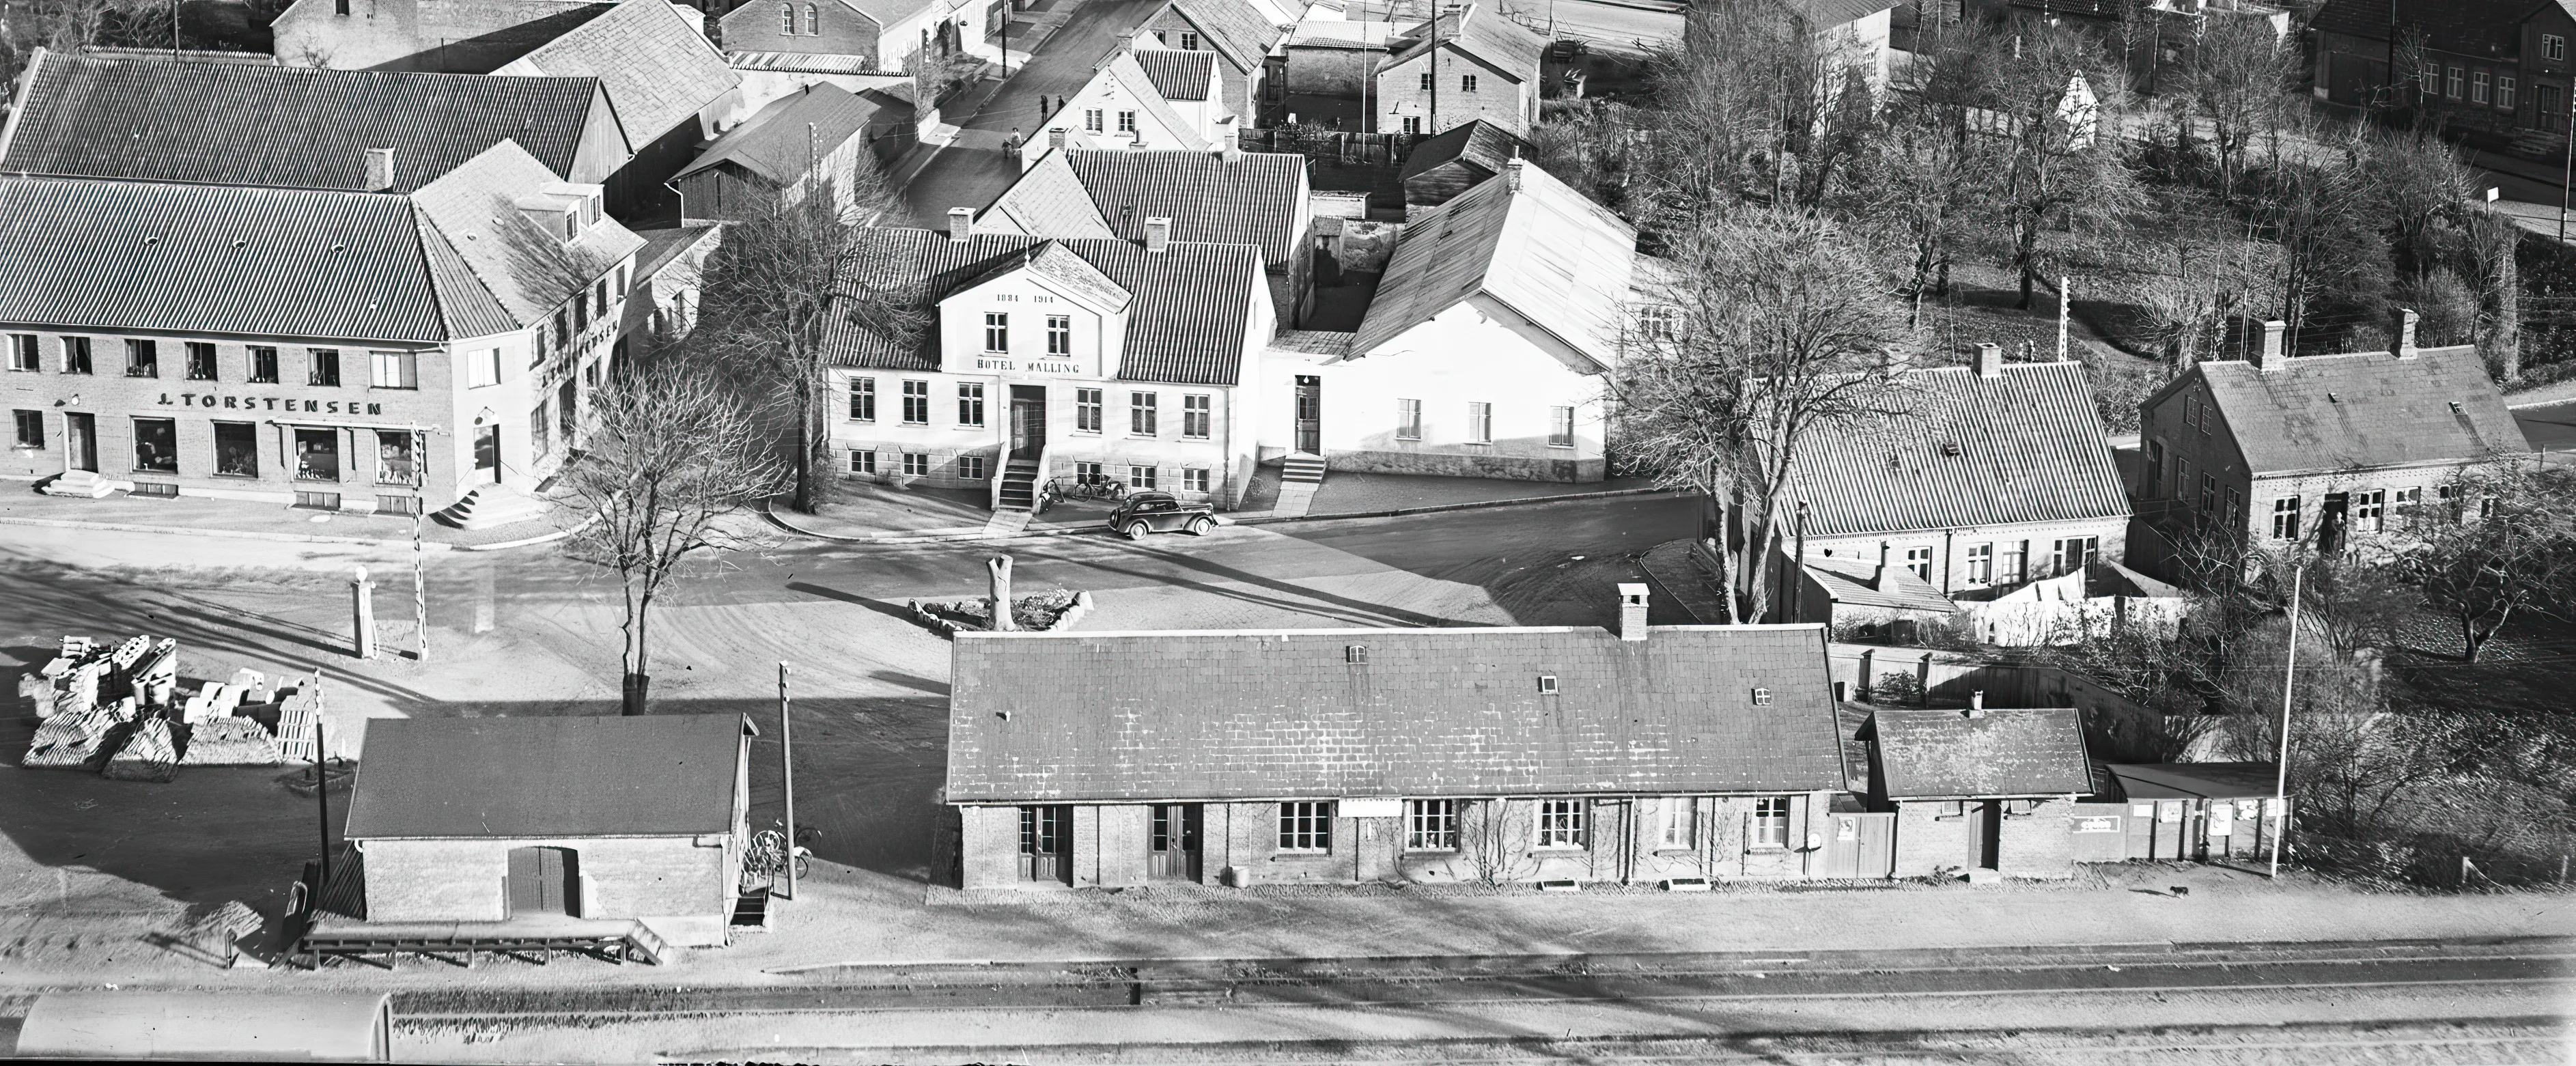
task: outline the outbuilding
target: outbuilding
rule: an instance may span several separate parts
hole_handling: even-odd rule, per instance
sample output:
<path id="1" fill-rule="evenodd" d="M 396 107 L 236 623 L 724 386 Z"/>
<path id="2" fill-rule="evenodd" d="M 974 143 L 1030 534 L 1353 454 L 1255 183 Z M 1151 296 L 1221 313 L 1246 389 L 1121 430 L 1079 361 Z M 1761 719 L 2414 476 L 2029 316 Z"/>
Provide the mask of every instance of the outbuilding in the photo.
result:
<path id="1" fill-rule="evenodd" d="M 2172 860 L 2208 861 L 2265 856 L 2279 827 L 2285 801 L 2277 796 L 2276 763 L 2262 762 L 2107 764 L 2099 792 L 2075 811 L 2077 861 Z"/>
<path id="2" fill-rule="evenodd" d="M 2078 710 L 2071 708 L 1989 709 L 1979 697 L 1966 709 L 1875 708 L 1863 736 L 1871 745 L 1871 806 L 1894 813 L 1894 875 L 1915 878 L 1960 870 L 1970 875 L 2059 878 L 2073 876 L 2068 820 L 2076 798 L 2093 792 Z"/>

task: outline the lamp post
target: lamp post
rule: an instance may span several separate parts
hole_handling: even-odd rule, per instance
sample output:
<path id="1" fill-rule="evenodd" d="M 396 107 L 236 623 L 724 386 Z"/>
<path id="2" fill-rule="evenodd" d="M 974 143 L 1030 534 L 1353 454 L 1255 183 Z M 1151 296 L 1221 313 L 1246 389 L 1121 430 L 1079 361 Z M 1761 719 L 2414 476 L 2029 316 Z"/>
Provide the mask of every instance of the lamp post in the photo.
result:
<path id="1" fill-rule="evenodd" d="M 2286 778 L 2297 646 L 2305 560 L 2301 559 L 2294 567 L 2292 595 L 2289 613 L 2288 655 L 2284 675 L 2284 691 L 2276 767 L 2276 786 L 2272 813 L 2278 820 L 2271 833 L 2269 843 L 2269 879 L 2278 880 L 2281 838 L 2285 834 L 2289 820 L 2286 798 Z"/>

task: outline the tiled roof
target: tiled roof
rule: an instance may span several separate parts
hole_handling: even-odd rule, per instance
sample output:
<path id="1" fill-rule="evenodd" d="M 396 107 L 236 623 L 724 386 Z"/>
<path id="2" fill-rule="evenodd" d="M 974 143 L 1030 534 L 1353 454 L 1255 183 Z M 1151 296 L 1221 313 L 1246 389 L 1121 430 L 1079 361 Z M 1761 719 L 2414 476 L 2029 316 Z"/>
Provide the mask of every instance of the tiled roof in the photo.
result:
<path id="1" fill-rule="evenodd" d="M 1810 535 L 1824 536 L 2118 517 L 2131 510 L 2081 363 L 2006 363 L 1997 378 L 1981 378 L 1969 367 L 1928 368 L 1903 374 L 1900 397 L 1913 413 L 1842 426 L 1820 425 L 1805 438 L 1794 462 L 1788 498 L 1808 503 Z"/>
<path id="2" fill-rule="evenodd" d="M 2256 475 L 2474 459 L 2532 451 L 2474 347 L 2423 348 L 2415 358 L 2400 360 L 2384 351 L 2289 358 L 2284 366 L 2267 374 L 2244 361 L 2210 361 L 2148 401 L 2151 407 L 2195 376 L 2205 382 L 2250 471 Z"/>
<path id="3" fill-rule="evenodd" d="M 1269 341 L 1268 348 L 1276 351 L 1334 356 L 1346 355 L 1355 334 L 1349 332 L 1317 330 L 1282 330 Z"/>
<path id="4" fill-rule="evenodd" d="M 928 230 L 885 228 L 864 231 L 858 269 L 871 271 L 888 283 L 915 288 L 929 304 L 1053 243 L 1075 254 L 1135 299 L 1128 316 L 1119 370 L 1119 379 L 1180 384 L 1232 385 L 1239 382 L 1255 296 L 1266 292 L 1257 248 L 1175 241 L 1162 253 L 1150 253 L 1132 242 L 1100 239 L 1047 239 L 981 232 L 962 243 Z M 839 365 L 898 370 L 935 370 L 939 365 L 936 330 L 927 330 L 916 347 L 902 350 L 871 334 L 842 322 L 828 342 Z"/>
<path id="5" fill-rule="evenodd" d="M 890 98 L 876 98 L 851 92 L 824 81 L 770 102 L 744 122 L 720 136 L 677 176 L 684 177 L 729 161 L 781 187 L 806 174 L 810 160 L 830 155 L 852 137 L 860 135 L 881 122 L 880 115 L 893 103 Z M 909 107 L 900 120 L 909 122 Z"/>
<path id="6" fill-rule="evenodd" d="M 1508 175 L 1476 185 L 1404 230 L 1351 347 L 1355 357 L 1363 357 L 1451 307 L 1480 294 L 1496 299 L 1602 369 L 1614 365 L 1620 318 L 1628 299 L 1636 245 L 1632 228 L 1536 166 L 1523 163 L 1517 183 Z"/>
<path id="7" fill-rule="evenodd" d="M 1376 21 L 1347 21 L 1339 19 L 1311 19 L 1295 23 L 1289 29 L 1285 47 L 1363 50 L 1387 50 L 1391 43 L 1403 36 L 1398 30 L 1399 23 Z"/>
<path id="8" fill-rule="evenodd" d="M 516 141 L 559 177 L 570 175 L 585 125 L 601 93 L 595 78 L 550 78 L 342 70 L 235 64 L 103 59 L 48 53 L 29 72 L 25 106 L 13 116 L 0 171 L 72 176 L 340 190 L 362 189 L 367 150 L 394 148 L 396 191 L 415 190 L 505 139 Z"/>
<path id="9" fill-rule="evenodd" d="M 365 758 L 355 778 L 344 835 L 351 839 L 526 838 L 721 834 L 731 832 L 744 719 L 737 714 L 645 716 L 591 715 L 520 717 L 378 719 L 368 723 Z"/>
<path id="10" fill-rule="evenodd" d="M 1116 236 L 1065 157 L 1069 151 L 1050 150 L 1028 169 L 1009 188 L 977 217 L 977 227 L 992 232 L 1064 238 L 1112 238 Z"/>
<path id="11" fill-rule="evenodd" d="M 1147 50 L 1140 50 L 1113 57 L 1094 78 L 1105 77 L 1118 82 L 1128 96 L 1149 115 L 1154 123 L 1172 134 L 1184 149 L 1205 150 L 1213 148 L 1200 128 L 1182 117 L 1161 94 L 1158 86 L 1145 70 L 1140 58 Z"/>
<path id="12" fill-rule="evenodd" d="M 1877 560 L 1809 555 L 1805 569 L 1837 604 L 1945 613 L 1956 612 L 1957 606 L 1941 594 L 1939 590 L 1900 563 L 1887 566 L 1882 588 Z"/>
<path id="13" fill-rule="evenodd" d="M 1173 240 L 1260 246 L 1266 263 L 1283 265 L 1296 255 L 1298 209 L 1306 189 L 1306 156 L 1286 153 L 1241 153 L 1229 161 L 1213 153 L 1180 151 L 1073 151 L 1064 153 L 1064 163 L 1075 174 L 1103 221 L 1122 239 L 1142 241 L 1147 217 L 1171 218 Z"/>
<path id="14" fill-rule="evenodd" d="M 2078 710 L 2071 708 L 1987 709 L 1974 716 L 1960 709 L 1875 709 L 1871 728 L 1882 794 L 1891 798 L 1949 798 L 2091 794 L 2093 790 Z"/>
<path id="15" fill-rule="evenodd" d="M 1407 157 L 1399 176 L 1400 181 L 1409 180 L 1428 170 L 1455 160 L 1462 160 L 1479 168 L 1488 175 L 1500 172 L 1507 160 L 1528 155 L 1529 143 L 1511 132 L 1484 120 L 1478 119 L 1458 126 L 1416 144 Z"/>
<path id="16" fill-rule="evenodd" d="M 881 27 L 890 26 L 914 15 L 933 5 L 934 0 L 840 0 L 844 5 L 874 20 Z"/>
<path id="17" fill-rule="evenodd" d="M 517 198 L 539 191 L 548 183 L 527 157 L 505 142 L 412 195 L 420 214 L 442 232 L 482 287 L 518 327 L 540 323 L 616 262 L 642 249 L 643 240 L 612 218 L 604 217 L 589 225 L 568 245 L 538 227 L 514 206 Z"/>
<path id="18" fill-rule="evenodd" d="M 2524 0 L 2331 0 L 2311 17 L 2311 29 L 2376 41 L 2388 41 L 2392 21 L 2402 36 L 2421 35 L 2426 47 L 2454 54 L 2502 58 L 2518 56 L 2521 23 L 2548 4 Z M 2397 8 L 2392 19 L 2392 2 Z"/>
<path id="19" fill-rule="evenodd" d="M 1523 81 L 1535 81 L 1547 43 L 1541 36 L 1514 23 L 1498 11 L 1477 3 L 1438 17 L 1438 39 L 1508 75 Z M 1407 35 L 1408 41 L 1385 65 L 1391 68 L 1429 51 L 1432 25 L 1427 22 Z"/>
<path id="20" fill-rule="evenodd" d="M 1244 0 L 1168 0 L 1164 8 L 1179 14 L 1197 28 L 1214 50 L 1221 53 L 1241 73 L 1261 71 L 1270 48 L 1284 36 L 1285 30 Z"/>
<path id="21" fill-rule="evenodd" d="M 495 74 L 598 78 L 604 84 L 631 141 L 638 146 L 649 144 L 688 121 L 741 83 L 742 78 L 698 27 L 668 0 L 623 0 L 615 8 L 499 69 Z"/>
<path id="22" fill-rule="evenodd" d="M 1216 54 L 1212 52 L 1153 48 L 1139 48 L 1132 53 L 1160 96 L 1169 101 L 1206 101 L 1215 77 Z"/>
<path id="23" fill-rule="evenodd" d="M 1058 634 L 961 634 L 954 644 L 947 791 L 950 802 L 1469 796 L 1610 793 L 1746 793 L 1841 789 L 1845 782 L 1819 626 L 1662 626 L 1637 643 L 1595 627 Z M 1541 694 L 1541 676 L 1554 677 L 1557 694 Z"/>

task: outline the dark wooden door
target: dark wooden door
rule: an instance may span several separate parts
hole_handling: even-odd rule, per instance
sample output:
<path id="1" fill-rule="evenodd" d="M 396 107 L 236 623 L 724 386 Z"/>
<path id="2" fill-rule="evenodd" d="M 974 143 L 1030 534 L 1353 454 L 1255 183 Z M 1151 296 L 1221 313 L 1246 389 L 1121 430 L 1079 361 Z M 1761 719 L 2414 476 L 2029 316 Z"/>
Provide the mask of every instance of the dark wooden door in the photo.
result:
<path id="1" fill-rule="evenodd" d="M 1295 421 L 1296 449 L 1301 452 L 1318 455 L 1322 453 L 1320 442 L 1320 377 L 1299 375 L 1295 382 Z"/>
<path id="2" fill-rule="evenodd" d="M 577 860 L 571 849 L 548 847 L 521 847 L 509 851 L 509 910 L 512 917 L 576 914 L 579 895 L 577 884 Z"/>
<path id="3" fill-rule="evenodd" d="M 1046 433 L 1045 390 L 1043 386 L 1012 385 L 1011 390 L 1011 457 L 1015 459 L 1034 459 L 1045 445 Z"/>
<path id="4" fill-rule="evenodd" d="M 478 428 L 475 439 L 475 466 L 478 471 L 489 471 L 488 479 L 497 484 L 501 479 L 500 442 L 500 431 L 497 425 Z"/>
<path id="5" fill-rule="evenodd" d="M 1051 881 L 1070 884 L 1070 808 L 1062 806 L 1033 806 L 1020 808 L 1020 880 L 1036 882 Z"/>
<path id="6" fill-rule="evenodd" d="M 1158 805 L 1153 808 L 1149 858 L 1149 877 L 1156 880 L 1197 880 L 1201 877 L 1202 833 L 1202 806 L 1195 804 Z"/>
<path id="7" fill-rule="evenodd" d="M 1998 800 L 1972 801 L 1973 816 L 1976 822 L 1974 867 L 1999 870 L 2000 833 L 2003 801 Z"/>
<path id="8" fill-rule="evenodd" d="M 66 440 L 68 469 L 97 472 L 98 466 L 94 415 L 85 413 L 67 413 L 66 418 Z"/>
<path id="9" fill-rule="evenodd" d="M 1830 815 L 1831 826 L 1824 854 L 1824 876 L 1830 878 L 1863 879 L 1891 877 L 1893 870 L 1894 813 L 1836 812 Z"/>

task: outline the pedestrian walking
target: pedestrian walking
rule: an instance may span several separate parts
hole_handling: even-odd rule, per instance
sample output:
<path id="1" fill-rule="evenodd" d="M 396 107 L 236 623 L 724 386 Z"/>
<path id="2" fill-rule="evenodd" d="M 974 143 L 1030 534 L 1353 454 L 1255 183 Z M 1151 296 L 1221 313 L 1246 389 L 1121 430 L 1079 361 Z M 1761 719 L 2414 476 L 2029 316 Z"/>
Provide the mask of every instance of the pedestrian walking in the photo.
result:
<path id="1" fill-rule="evenodd" d="M 1011 131 L 1006 138 L 1005 145 L 1008 152 L 1015 154 L 1019 151 L 1022 143 L 1022 136 L 1018 127 L 1013 127 Z"/>

